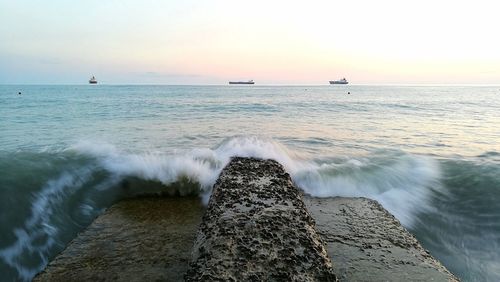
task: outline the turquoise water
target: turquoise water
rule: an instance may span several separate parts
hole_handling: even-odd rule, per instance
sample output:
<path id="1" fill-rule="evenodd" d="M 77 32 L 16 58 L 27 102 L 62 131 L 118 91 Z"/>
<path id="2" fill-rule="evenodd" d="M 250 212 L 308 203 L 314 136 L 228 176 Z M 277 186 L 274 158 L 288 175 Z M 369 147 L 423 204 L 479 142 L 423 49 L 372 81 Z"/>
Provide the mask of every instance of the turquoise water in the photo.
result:
<path id="1" fill-rule="evenodd" d="M 284 165 L 297 185 L 307 193 L 317 197 L 342 196 L 364 196 L 378 200 L 408 228 L 433 255 L 464 281 L 500 281 L 500 87 L 458 86 L 109 86 L 102 85 L 51 86 L 0 86 L 0 266 L 1 280 L 29 280 L 82 229 L 97 215 L 119 198 L 140 193 L 161 191 L 174 195 L 198 194 L 204 202 L 209 198 L 211 186 L 231 156 L 251 156 L 276 159 Z"/>

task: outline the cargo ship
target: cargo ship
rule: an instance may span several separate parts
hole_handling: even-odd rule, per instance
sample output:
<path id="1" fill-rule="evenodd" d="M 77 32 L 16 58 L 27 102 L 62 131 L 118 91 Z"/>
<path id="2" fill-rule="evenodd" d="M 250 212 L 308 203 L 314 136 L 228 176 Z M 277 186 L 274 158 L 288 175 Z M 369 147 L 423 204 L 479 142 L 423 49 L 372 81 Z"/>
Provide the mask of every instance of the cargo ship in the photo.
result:
<path id="1" fill-rule="evenodd" d="M 344 78 L 343 78 L 339 80 L 334 80 L 328 82 L 331 84 L 348 84 L 348 81 Z"/>
<path id="2" fill-rule="evenodd" d="M 92 76 L 89 80 L 89 84 L 97 84 L 97 80 L 96 80 L 95 76 Z"/>
<path id="3" fill-rule="evenodd" d="M 229 84 L 254 84 L 256 83 L 252 80 L 248 80 L 250 81 L 229 81 Z"/>

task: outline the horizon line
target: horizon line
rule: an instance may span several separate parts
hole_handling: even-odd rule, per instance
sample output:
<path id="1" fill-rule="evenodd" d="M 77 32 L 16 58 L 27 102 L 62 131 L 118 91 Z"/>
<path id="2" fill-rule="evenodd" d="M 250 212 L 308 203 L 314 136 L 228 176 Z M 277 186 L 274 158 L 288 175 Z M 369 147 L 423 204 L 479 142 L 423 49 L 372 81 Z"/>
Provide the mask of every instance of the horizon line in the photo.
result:
<path id="1" fill-rule="evenodd" d="M 301 84 L 271 83 L 267 83 L 248 85 L 229 85 L 228 83 L 220 84 L 186 84 L 164 83 L 100 83 L 96 84 L 82 83 L 0 83 L 0 86 L 22 86 L 30 85 L 35 86 L 39 85 L 48 86 L 52 85 L 55 86 L 81 86 L 86 85 L 94 87 L 97 87 L 101 85 L 110 86 L 220 86 L 243 87 L 273 86 L 326 86 L 337 87 L 360 86 L 500 86 L 500 83 L 424 83 L 420 83 L 351 83 L 345 85 L 318 84 L 308 83 Z"/>

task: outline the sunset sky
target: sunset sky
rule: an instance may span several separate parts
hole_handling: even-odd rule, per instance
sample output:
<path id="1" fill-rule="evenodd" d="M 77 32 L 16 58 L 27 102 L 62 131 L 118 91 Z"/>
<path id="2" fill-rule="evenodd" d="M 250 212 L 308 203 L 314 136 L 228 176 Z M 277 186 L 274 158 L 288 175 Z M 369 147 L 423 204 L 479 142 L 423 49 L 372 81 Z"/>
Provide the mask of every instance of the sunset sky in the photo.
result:
<path id="1" fill-rule="evenodd" d="M 346 77 L 354 84 L 421 83 L 442 84 L 453 83 L 500 84 L 500 1 L 486 0 L 464 1 L 433 0 L 409 1 L 384 0 L 306 1 L 193 1 L 153 1 L 103 0 L 72 1 L 0 0 L 0 84 L 30 83 L 39 84 L 53 84 L 86 83 L 90 75 L 96 75 L 100 82 L 112 84 L 130 83 L 195 84 L 225 84 L 229 80 L 242 80 L 253 79 L 262 84 L 325 84 L 328 80 Z"/>

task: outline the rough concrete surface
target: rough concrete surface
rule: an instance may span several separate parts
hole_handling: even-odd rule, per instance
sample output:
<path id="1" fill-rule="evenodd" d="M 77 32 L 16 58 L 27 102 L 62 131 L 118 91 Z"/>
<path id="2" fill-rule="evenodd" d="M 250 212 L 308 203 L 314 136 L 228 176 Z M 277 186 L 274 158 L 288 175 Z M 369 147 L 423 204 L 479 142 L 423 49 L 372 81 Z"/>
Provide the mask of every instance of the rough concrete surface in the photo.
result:
<path id="1" fill-rule="evenodd" d="M 215 185 L 193 249 L 193 258 L 186 276 L 186 281 L 336 281 L 332 266 L 322 242 L 314 228 L 314 222 L 304 206 L 300 193 L 293 185 L 289 176 L 280 164 L 274 161 L 243 158 L 234 158 L 224 169 Z"/>
<path id="2" fill-rule="evenodd" d="M 198 198 L 180 198 L 143 197 L 135 199 L 125 200 L 114 205 L 98 218 L 84 231 L 68 245 L 66 249 L 53 260 L 42 273 L 35 277 L 34 281 L 182 281 L 187 268 L 197 229 L 203 213 L 203 208 Z"/>
<path id="3" fill-rule="evenodd" d="M 291 182 L 290 177 L 276 161 L 244 158 L 235 158 L 222 172 L 214 187 L 208 207 L 201 222 L 204 209 L 198 198 L 141 197 L 122 201 L 112 206 L 66 247 L 33 281 L 183 281 L 283 281 L 348 281 L 454 281 L 458 279 L 435 260 L 397 220 L 375 201 L 362 198 L 304 198 Z"/>
<path id="4" fill-rule="evenodd" d="M 315 220 L 317 229 L 327 246 L 328 253 L 333 262 L 334 270 L 340 281 L 457 281 L 456 277 L 451 274 L 444 266 L 432 257 L 406 229 L 389 213 L 379 204 L 375 201 L 364 198 L 326 198 L 322 199 L 306 197 L 304 199 L 309 211 Z"/>

